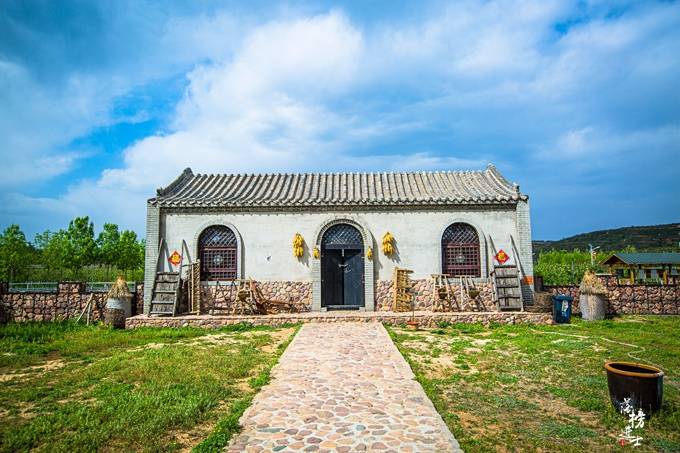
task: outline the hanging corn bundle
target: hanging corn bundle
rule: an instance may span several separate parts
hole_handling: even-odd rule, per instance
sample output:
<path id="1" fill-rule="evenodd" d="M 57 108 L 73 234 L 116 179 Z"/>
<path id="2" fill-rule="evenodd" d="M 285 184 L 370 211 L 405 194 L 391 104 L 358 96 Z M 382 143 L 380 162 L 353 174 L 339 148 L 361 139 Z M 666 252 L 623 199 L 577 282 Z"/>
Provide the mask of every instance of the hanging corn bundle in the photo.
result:
<path id="1" fill-rule="evenodd" d="M 366 255 L 369 260 L 372 260 L 373 256 L 373 252 L 372 247 L 369 247 Z"/>
<path id="2" fill-rule="evenodd" d="M 313 250 L 313 256 L 315 259 L 319 259 L 320 255 L 319 248 L 315 246 Z"/>
<path id="3" fill-rule="evenodd" d="M 304 240 L 300 234 L 296 232 L 293 242 L 293 253 L 295 257 L 302 257 L 304 253 Z"/>
<path id="4" fill-rule="evenodd" d="M 393 246 L 394 238 L 389 231 L 383 236 L 382 241 L 382 249 L 384 254 L 388 256 L 392 254 L 394 251 L 394 244 Z"/>

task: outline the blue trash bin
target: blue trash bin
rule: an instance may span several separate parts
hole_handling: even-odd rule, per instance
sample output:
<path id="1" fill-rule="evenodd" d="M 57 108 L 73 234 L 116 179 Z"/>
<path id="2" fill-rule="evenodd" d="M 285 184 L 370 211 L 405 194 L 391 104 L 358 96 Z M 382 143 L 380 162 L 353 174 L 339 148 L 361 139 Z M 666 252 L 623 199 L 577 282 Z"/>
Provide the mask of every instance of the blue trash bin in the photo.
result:
<path id="1" fill-rule="evenodd" d="M 570 323 L 572 308 L 573 297 L 566 295 L 560 294 L 552 297 L 553 303 L 553 319 L 555 323 L 560 324 L 566 323 Z"/>

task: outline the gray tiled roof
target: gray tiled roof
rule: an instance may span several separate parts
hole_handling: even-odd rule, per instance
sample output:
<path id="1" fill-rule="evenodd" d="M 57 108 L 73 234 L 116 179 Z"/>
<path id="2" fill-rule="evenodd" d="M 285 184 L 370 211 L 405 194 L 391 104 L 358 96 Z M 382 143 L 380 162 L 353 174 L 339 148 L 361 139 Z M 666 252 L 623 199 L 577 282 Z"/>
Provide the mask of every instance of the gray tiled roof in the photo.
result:
<path id="1" fill-rule="evenodd" d="M 211 208 L 296 207 L 419 206 L 512 204 L 528 198 L 519 192 L 519 187 L 509 182 L 490 164 L 486 170 L 475 171 L 373 173 L 317 173 L 295 174 L 222 174 L 210 175 L 194 174 L 188 167 L 171 185 L 157 190 L 157 196 L 149 200 L 150 204 L 163 207 L 207 207 Z"/>
<path id="2" fill-rule="evenodd" d="M 680 253 L 674 252 L 658 252 L 656 253 L 617 253 L 613 255 L 604 262 L 604 264 L 616 264 L 616 257 L 628 265 L 645 265 L 668 264 L 680 264 Z"/>

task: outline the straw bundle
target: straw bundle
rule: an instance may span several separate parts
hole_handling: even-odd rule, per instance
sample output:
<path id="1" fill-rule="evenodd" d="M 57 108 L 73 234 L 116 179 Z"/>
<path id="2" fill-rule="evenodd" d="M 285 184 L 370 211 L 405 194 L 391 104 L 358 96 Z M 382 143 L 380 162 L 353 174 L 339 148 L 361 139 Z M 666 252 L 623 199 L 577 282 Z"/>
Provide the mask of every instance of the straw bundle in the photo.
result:
<path id="1" fill-rule="evenodd" d="M 116 299 L 127 298 L 131 298 L 132 296 L 125 280 L 122 276 L 118 276 L 117 280 L 112 286 L 107 294 L 107 298 Z"/>
<path id="2" fill-rule="evenodd" d="M 593 271 L 587 271 L 584 276 L 580 285 L 580 294 L 589 295 L 607 295 L 607 289 L 597 277 Z"/>

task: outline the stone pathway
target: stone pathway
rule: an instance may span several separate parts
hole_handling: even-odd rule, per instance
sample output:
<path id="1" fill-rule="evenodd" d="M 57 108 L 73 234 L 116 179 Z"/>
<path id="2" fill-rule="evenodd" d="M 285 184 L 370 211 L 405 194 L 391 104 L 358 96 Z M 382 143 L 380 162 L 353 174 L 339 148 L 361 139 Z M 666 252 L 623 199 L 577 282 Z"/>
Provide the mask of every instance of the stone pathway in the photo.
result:
<path id="1" fill-rule="evenodd" d="M 272 372 L 272 382 L 261 390 L 241 419 L 243 431 L 229 443 L 228 452 L 290 451 L 343 452 L 375 451 L 386 452 L 461 452 L 457 442 L 414 377 L 410 368 L 396 348 L 381 323 L 359 323 L 339 323 L 305 324 L 291 343 Z"/>

